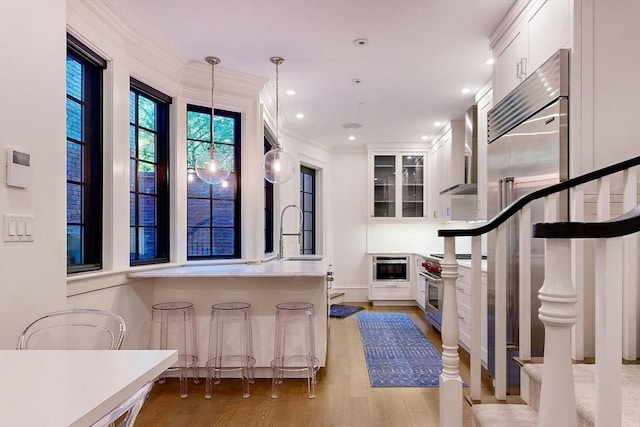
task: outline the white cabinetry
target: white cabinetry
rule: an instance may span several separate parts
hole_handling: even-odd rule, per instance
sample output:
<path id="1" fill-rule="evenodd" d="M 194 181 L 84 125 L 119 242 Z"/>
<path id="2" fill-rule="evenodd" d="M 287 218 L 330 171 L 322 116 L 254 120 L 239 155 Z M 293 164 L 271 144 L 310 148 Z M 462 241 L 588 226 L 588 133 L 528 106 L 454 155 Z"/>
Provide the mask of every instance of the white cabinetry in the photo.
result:
<path id="1" fill-rule="evenodd" d="M 480 220 L 487 219 L 487 147 L 488 143 L 487 124 L 487 114 L 493 105 L 492 98 L 492 89 L 488 88 L 476 98 L 477 106 L 477 110 L 478 122 L 477 120 L 478 131 L 477 150 L 475 154 L 477 157 L 477 211 L 476 218 Z"/>
<path id="2" fill-rule="evenodd" d="M 570 36 L 570 0 L 531 0 L 514 19 L 512 23 L 500 29 L 492 43 L 494 62 L 493 82 L 494 98 L 496 102 L 500 100 L 536 69 L 557 50 L 568 45 Z"/>
<path id="3" fill-rule="evenodd" d="M 405 220 L 425 218 L 427 214 L 426 179 L 426 152 L 422 151 L 405 152 L 397 153 L 370 151 L 369 156 L 370 183 L 369 196 L 369 214 L 371 219 L 401 219 Z"/>
<path id="4" fill-rule="evenodd" d="M 431 154 L 429 162 L 429 196 L 430 206 L 429 219 L 436 220 L 451 220 L 451 196 L 447 194 L 440 195 L 440 192 L 464 181 L 464 159 L 465 155 L 464 140 L 464 121 L 456 120 L 448 123 L 432 142 L 431 147 Z"/>
<path id="5" fill-rule="evenodd" d="M 466 351 L 470 352 L 471 346 L 471 328 L 472 322 L 471 299 L 471 268 L 459 265 L 458 272 L 459 276 L 456 283 L 457 303 L 459 323 L 459 343 Z M 486 272 L 481 272 L 481 358 L 483 363 L 487 364 L 487 279 Z"/>
<path id="6" fill-rule="evenodd" d="M 375 276 L 374 272 L 375 268 L 374 260 L 375 254 L 368 257 L 371 267 L 369 275 L 369 300 L 374 301 L 411 301 L 415 300 L 416 291 L 415 288 L 415 279 L 414 272 L 417 270 L 414 263 L 414 256 L 407 254 L 394 254 L 390 256 L 407 257 L 407 267 L 408 271 L 407 280 L 375 280 Z M 389 254 L 381 254 L 377 257 L 384 257 L 389 256 Z"/>

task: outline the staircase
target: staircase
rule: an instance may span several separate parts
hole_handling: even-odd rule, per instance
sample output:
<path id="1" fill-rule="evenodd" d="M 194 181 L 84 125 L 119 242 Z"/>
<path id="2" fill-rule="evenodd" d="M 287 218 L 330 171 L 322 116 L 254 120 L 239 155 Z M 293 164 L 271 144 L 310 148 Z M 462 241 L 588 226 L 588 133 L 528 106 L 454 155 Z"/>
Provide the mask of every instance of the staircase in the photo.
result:
<path id="1" fill-rule="evenodd" d="M 640 426 L 640 367 L 637 350 L 640 338 L 640 199 L 639 184 L 640 156 L 523 196 L 482 227 L 463 230 L 439 230 L 439 236 L 444 237 L 445 256 L 442 263 L 444 288 L 442 329 L 443 355 L 443 371 L 440 378 L 440 427 L 462 426 L 463 390 L 458 368 L 458 316 L 456 302 L 457 263 L 455 257 L 455 237 L 470 236 L 472 240 L 472 319 L 469 397 L 476 426 L 532 426 L 549 427 L 596 426 Z M 520 299 L 520 358 L 523 363 L 520 393 L 525 404 L 482 403 L 480 384 L 481 369 L 480 340 L 481 286 L 480 281 L 481 235 L 491 232 L 496 233 L 496 251 L 504 251 L 506 247 L 505 222 L 515 216 L 519 217 L 521 246 L 520 255 L 520 294 L 529 295 L 527 290 L 530 258 L 526 243 L 532 239 L 545 239 L 545 280 L 537 295 L 541 304 L 537 316 L 544 325 L 545 352 L 542 365 L 534 363 L 530 353 L 530 325 L 531 301 Z M 498 255 L 495 262 L 496 279 L 496 361 L 494 381 L 495 400 L 506 403 L 506 304 L 504 298 L 506 268 Z M 530 202 L 544 199 L 545 223 L 530 224 Z M 570 222 L 556 222 L 561 191 L 569 194 Z M 594 357 L 595 364 L 576 363 Z"/>

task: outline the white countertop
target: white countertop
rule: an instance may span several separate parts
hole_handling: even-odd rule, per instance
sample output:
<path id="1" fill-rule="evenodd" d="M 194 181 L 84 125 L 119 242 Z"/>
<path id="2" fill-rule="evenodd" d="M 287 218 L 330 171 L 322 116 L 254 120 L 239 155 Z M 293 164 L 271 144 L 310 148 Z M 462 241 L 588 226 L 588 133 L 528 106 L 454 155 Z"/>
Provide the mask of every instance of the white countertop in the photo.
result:
<path id="1" fill-rule="evenodd" d="M 243 277 L 325 277 L 327 272 L 327 264 L 322 260 L 273 260 L 263 263 L 241 264 L 207 265 L 199 265 L 164 268 L 128 273 L 129 278 L 155 278 L 188 277 L 234 278 Z"/>
<path id="2" fill-rule="evenodd" d="M 464 267 L 471 268 L 471 260 L 457 260 L 459 265 L 459 266 Z M 488 264 L 486 259 L 482 259 L 481 262 L 481 272 L 485 272 L 486 274 L 487 270 Z"/>
<path id="3" fill-rule="evenodd" d="M 0 426 L 47 426 L 51 427 L 88 426 L 99 420 L 146 383 L 154 379 L 177 360 L 177 351 L 173 350 L 0 350 Z"/>

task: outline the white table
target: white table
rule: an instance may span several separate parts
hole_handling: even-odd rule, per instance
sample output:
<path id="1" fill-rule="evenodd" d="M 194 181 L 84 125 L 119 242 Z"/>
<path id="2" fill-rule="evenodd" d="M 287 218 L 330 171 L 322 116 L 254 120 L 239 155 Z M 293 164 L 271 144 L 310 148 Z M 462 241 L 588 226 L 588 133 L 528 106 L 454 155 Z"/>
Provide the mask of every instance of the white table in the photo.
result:
<path id="1" fill-rule="evenodd" d="M 172 350 L 0 350 L 0 426 L 31 427 L 91 426 L 146 383 L 154 379 L 177 360 L 177 352 Z"/>

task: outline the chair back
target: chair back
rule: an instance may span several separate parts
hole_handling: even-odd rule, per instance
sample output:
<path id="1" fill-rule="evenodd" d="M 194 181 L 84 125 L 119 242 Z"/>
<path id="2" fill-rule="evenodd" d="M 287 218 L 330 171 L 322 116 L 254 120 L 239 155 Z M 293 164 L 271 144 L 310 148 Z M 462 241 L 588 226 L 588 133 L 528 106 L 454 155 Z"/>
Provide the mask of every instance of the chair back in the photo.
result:
<path id="1" fill-rule="evenodd" d="M 106 426 L 123 427 L 127 427 L 134 426 L 137 417 L 144 403 L 154 384 L 153 382 L 148 382 L 136 392 L 108 414 L 100 420 L 92 425 L 92 427 L 102 427 Z"/>
<path id="2" fill-rule="evenodd" d="M 20 335 L 17 345 L 17 349 L 68 349 L 77 350 L 100 349 L 110 349 L 115 350 L 120 349 L 126 332 L 125 320 L 119 315 L 106 311 L 90 309 L 71 309 L 48 313 L 31 322 Z"/>

